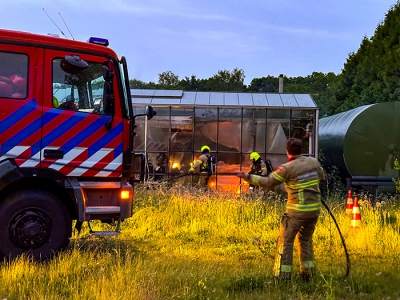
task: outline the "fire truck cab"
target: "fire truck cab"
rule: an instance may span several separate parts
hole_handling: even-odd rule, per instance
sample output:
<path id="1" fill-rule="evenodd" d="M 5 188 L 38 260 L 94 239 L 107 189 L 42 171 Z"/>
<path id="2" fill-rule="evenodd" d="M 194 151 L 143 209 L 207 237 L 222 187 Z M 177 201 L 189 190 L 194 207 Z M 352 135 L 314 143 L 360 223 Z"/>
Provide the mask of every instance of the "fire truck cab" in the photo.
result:
<path id="1" fill-rule="evenodd" d="M 135 155 L 132 151 L 135 125 L 135 117 L 132 109 L 126 58 L 119 59 L 115 52 L 108 47 L 108 40 L 100 38 L 90 38 L 86 43 L 57 37 L 0 29 L 0 259 L 11 259 L 25 253 L 36 260 L 46 260 L 68 245 L 72 232 L 72 221 L 76 220 L 76 228 L 80 230 L 82 223 L 88 221 L 91 232 L 90 221 L 97 220 L 114 225 L 116 230 L 95 232 L 101 236 L 119 233 L 119 223 L 132 215 L 133 193 L 133 184 L 131 180 L 135 174 Z M 155 113 L 149 105 L 143 115 L 150 119 Z"/>

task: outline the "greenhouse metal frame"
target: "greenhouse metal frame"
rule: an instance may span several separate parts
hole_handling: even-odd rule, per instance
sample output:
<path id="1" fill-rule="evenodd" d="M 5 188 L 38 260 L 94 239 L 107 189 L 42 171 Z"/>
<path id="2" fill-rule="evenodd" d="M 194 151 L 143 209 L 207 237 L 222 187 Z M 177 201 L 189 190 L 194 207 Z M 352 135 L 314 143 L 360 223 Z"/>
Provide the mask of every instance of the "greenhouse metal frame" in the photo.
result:
<path id="1" fill-rule="evenodd" d="M 317 157 L 318 149 L 318 116 L 319 110 L 310 94 L 274 93 L 203 92 L 190 92 L 179 90 L 148 90 L 136 89 L 131 91 L 134 114 L 143 114 L 147 105 L 151 105 L 158 114 L 149 122 L 145 117 L 140 117 L 135 120 L 137 126 L 134 147 L 135 153 L 142 153 L 146 158 L 147 175 L 145 181 L 149 183 L 153 183 L 169 181 L 179 185 L 193 185 L 198 179 L 193 176 L 185 176 L 193 162 L 199 157 L 201 146 L 208 145 L 217 161 L 216 171 L 210 179 L 208 186 L 213 189 L 236 191 L 240 192 L 248 187 L 235 175 L 235 170 L 249 171 L 252 164 L 249 158 L 250 152 L 257 151 L 262 158 L 270 160 L 274 168 L 287 161 L 286 150 L 286 140 L 290 137 L 302 138 L 304 144 L 303 155 Z"/>

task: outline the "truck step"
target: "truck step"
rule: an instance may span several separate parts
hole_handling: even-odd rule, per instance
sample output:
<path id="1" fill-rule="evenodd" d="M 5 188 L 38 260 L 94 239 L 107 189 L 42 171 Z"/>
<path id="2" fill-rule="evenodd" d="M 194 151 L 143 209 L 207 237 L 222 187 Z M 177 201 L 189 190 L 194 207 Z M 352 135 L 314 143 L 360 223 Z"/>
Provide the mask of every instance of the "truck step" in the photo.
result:
<path id="1" fill-rule="evenodd" d="M 107 227 L 111 229 L 109 230 L 93 230 L 91 226 L 91 223 L 92 222 L 88 221 L 88 225 L 90 234 L 92 234 L 96 236 L 114 236 L 120 234 L 120 229 L 121 219 L 120 219 L 114 224 L 103 224 L 103 229 Z"/>
<path id="2" fill-rule="evenodd" d="M 86 214 L 92 214 L 90 215 L 97 214 L 119 214 L 121 210 L 122 209 L 118 206 L 90 206 L 86 207 Z"/>
<path id="3" fill-rule="evenodd" d="M 114 231 L 91 231 L 90 233 L 96 236 L 108 236 L 106 237 L 118 235 L 121 233 Z"/>

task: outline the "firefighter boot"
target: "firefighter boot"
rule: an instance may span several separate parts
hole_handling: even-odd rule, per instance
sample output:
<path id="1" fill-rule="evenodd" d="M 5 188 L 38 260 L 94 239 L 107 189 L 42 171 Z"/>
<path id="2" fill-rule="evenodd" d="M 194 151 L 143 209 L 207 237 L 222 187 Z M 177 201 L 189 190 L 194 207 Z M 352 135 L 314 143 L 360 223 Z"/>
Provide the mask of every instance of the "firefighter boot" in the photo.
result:
<path id="1" fill-rule="evenodd" d="M 292 266 L 290 265 L 281 265 L 281 255 L 277 255 L 276 262 L 275 260 L 274 270 L 273 270 L 276 281 L 281 282 L 290 281 L 292 276 Z"/>
<path id="2" fill-rule="evenodd" d="M 276 281 L 279 282 L 287 282 L 291 280 L 291 276 L 292 274 L 288 272 L 282 272 L 280 275 L 275 277 Z"/>
<path id="3" fill-rule="evenodd" d="M 300 271 L 300 276 L 303 281 L 308 282 L 314 277 L 315 277 L 315 269 L 313 268 L 305 268 Z"/>

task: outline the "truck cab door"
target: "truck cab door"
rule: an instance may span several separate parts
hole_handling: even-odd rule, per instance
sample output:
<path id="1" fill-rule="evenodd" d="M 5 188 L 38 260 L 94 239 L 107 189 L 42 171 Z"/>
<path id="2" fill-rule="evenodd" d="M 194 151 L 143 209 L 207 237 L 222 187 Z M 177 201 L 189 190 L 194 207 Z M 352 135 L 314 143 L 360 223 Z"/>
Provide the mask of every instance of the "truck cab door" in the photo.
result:
<path id="1" fill-rule="evenodd" d="M 114 62 L 98 56 L 81 53 L 75 53 L 53 50 L 45 50 L 44 98 L 43 103 L 42 152 L 41 165 L 57 170 L 67 176 L 98 177 L 120 177 L 122 169 L 123 131 L 122 117 L 120 111 L 120 104 L 115 99 L 118 95 L 116 79 L 113 71 Z"/>
<path id="2" fill-rule="evenodd" d="M 6 159 L 10 159 L 20 166 L 28 166 L 37 165 L 41 162 L 36 158 L 36 154 L 40 152 L 40 146 L 42 115 L 41 101 L 42 97 L 42 90 L 37 87 L 42 77 L 42 66 L 43 50 L 38 48 L 18 45 L 2 44 L 0 41 L 0 163 Z"/>

